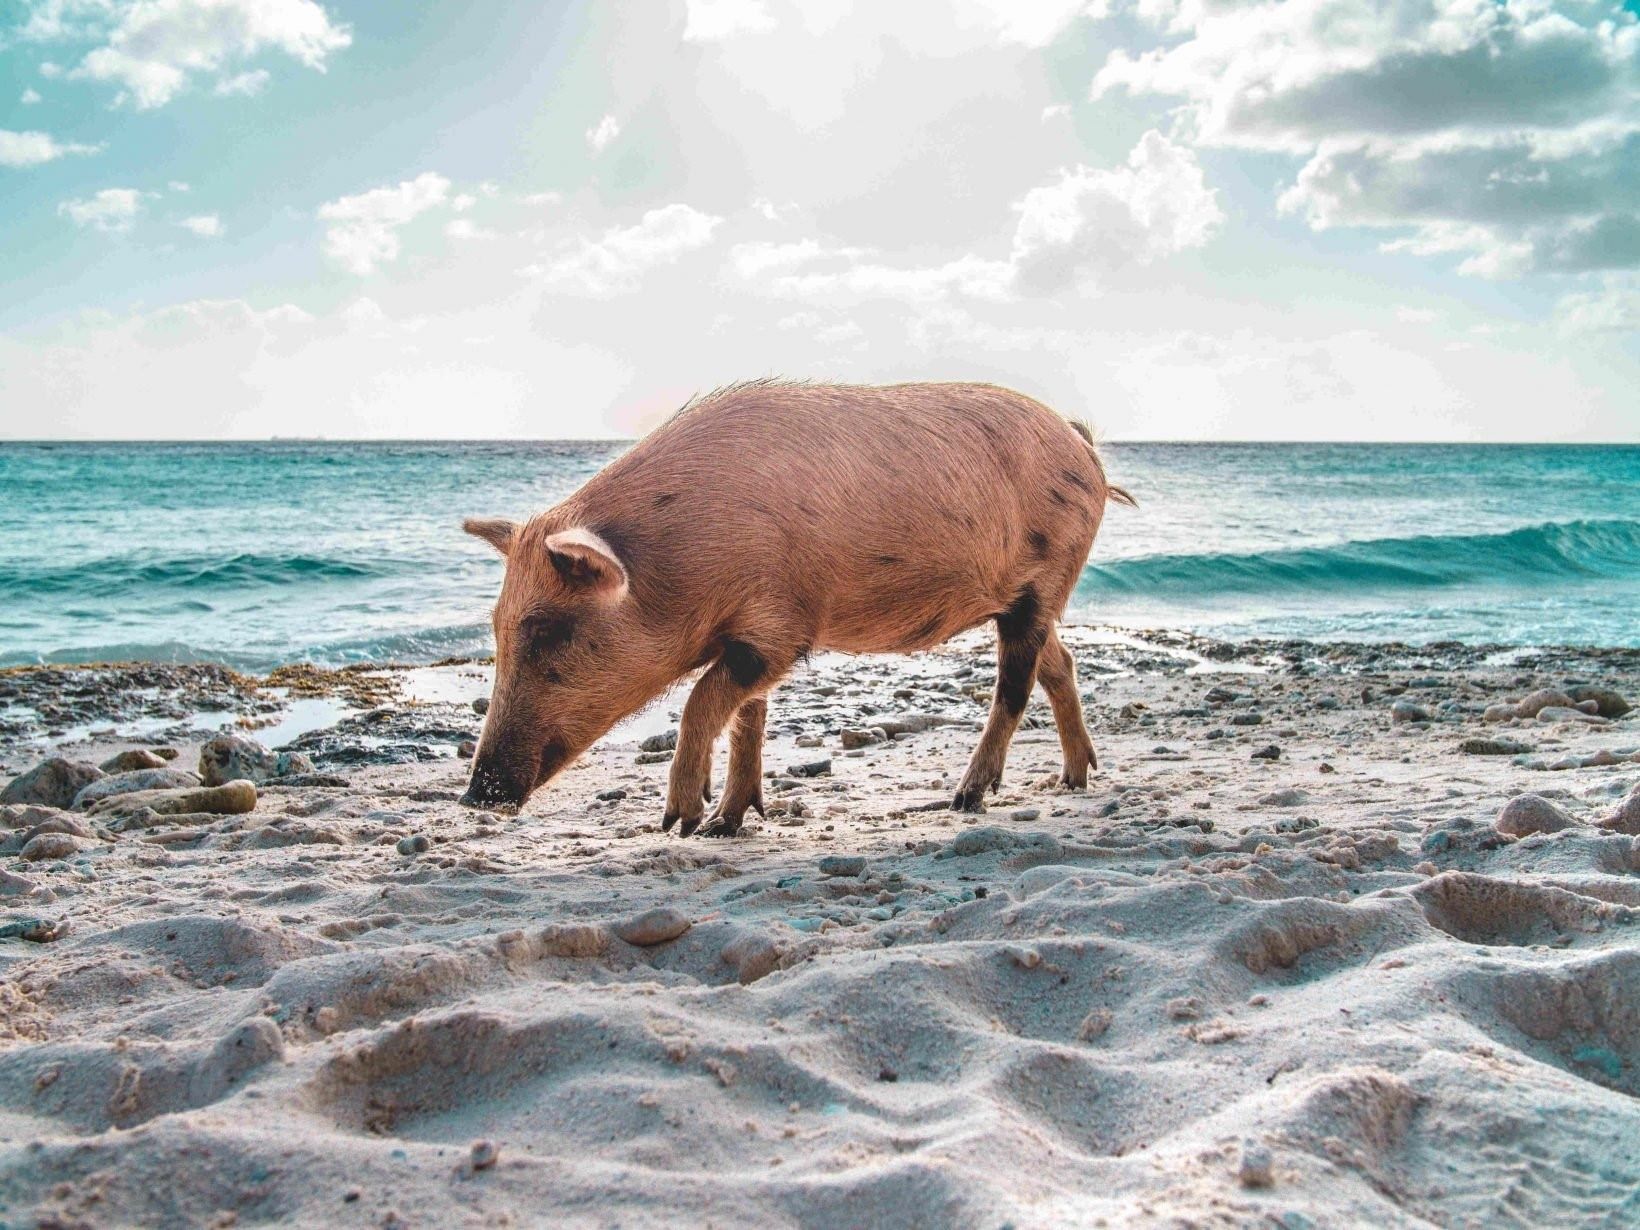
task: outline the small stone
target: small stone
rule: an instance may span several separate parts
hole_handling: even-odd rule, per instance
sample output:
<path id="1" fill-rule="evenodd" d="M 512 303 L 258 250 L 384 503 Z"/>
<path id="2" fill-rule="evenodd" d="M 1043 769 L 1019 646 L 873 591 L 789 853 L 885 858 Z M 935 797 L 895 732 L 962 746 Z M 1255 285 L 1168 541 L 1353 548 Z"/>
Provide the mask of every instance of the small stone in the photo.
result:
<path id="1" fill-rule="evenodd" d="M 1241 726 L 1253 726 L 1262 724 L 1264 719 L 1262 713 L 1255 710 L 1234 713 L 1229 719 L 1230 725 Z"/>
<path id="2" fill-rule="evenodd" d="M 840 734 L 841 746 L 846 750 L 855 750 L 885 741 L 887 737 L 885 732 L 880 728 L 863 729 L 859 728 L 844 728 Z"/>
<path id="3" fill-rule="evenodd" d="M 123 751 L 103 762 L 99 767 L 106 773 L 118 773 L 147 768 L 161 768 L 167 764 L 167 760 L 147 749 L 140 748 Z"/>
<path id="4" fill-rule="evenodd" d="M 1507 836 L 1523 837 L 1538 833 L 1551 833 L 1563 830 L 1575 824 L 1570 816 L 1549 800 L 1534 794 L 1523 794 L 1512 799 L 1503 807 L 1494 823 L 1495 830 Z"/>
<path id="5" fill-rule="evenodd" d="M 616 787 L 599 792 L 596 796 L 599 801 L 612 802 L 622 800 L 628 797 L 628 791 L 622 787 Z"/>
<path id="6" fill-rule="evenodd" d="M 813 734 L 798 735 L 795 741 L 795 745 L 800 748 L 818 748 L 824 746 L 824 740 L 822 736 Z"/>
<path id="7" fill-rule="evenodd" d="M 427 851 L 430 847 L 429 839 L 425 835 L 417 834 L 401 838 L 396 844 L 396 850 L 400 855 L 413 856 Z"/>
<path id="8" fill-rule="evenodd" d="M 0 804 L 33 804 L 68 809 L 81 789 L 104 777 L 103 771 L 93 764 L 52 756 L 11 781 L 0 794 Z"/>
<path id="9" fill-rule="evenodd" d="M 822 875 L 833 877 L 857 877 L 863 874 L 868 863 L 864 856 L 852 855 L 826 855 L 819 860 L 817 866 Z"/>
<path id="10" fill-rule="evenodd" d="M 1589 725 L 1605 725 L 1609 720 L 1575 707 L 1563 706 L 1547 706 L 1537 711 L 1536 718 L 1541 723 L 1579 723 Z"/>
<path id="11" fill-rule="evenodd" d="M 679 910 L 668 906 L 653 908 L 615 925 L 613 929 L 616 935 L 625 942 L 640 947 L 655 946 L 676 939 L 691 927 L 691 920 Z"/>
<path id="12" fill-rule="evenodd" d="M 1263 806 L 1283 808 L 1288 807 L 1298 806 L 1308 801 L 1309 795 L 1303 789 L 1289 788 L 1268 793 L 1258 798 L 1258 803 Z"/>
<path id="13" fill-rule="evenodd" d="M 1514 706 L 1514 716 L 1522 718 L 1530 718 L 1538 715 L 1546 707 L 1572 707 L 1574 703 L 1571 697 L 1558 690 L 1545 688 L 1530 693 Z"/>
<path id="14" fill-rule="evenodd" d="M 198 787 L 202 781 L 194 774 L 171 768 L 159 768 L 130 771 L 100 778 L 88 784 L 73 798 L 73 810 L 86 810 L 94 803 L 105 798 L 154 790 Z"/>
<path id="15" fill-rule="evenodd" d="M 675 750 L 679 732 L 675 729 L 671 729 L 665 732 L 647 737 L 640 742 L 639 751 L 646 753 L 655 753 Z"/>
<path id="16" fill-rule="evenodd" d="M 1270 744 L 1251 753 L 1250 759 L 1272 761 L 1279 760 L 1281 756 L 1281 748 L 1275 744 Z"/>
<path id="17" fill-rule="evenodd" d="M 480 1140 L 471 1145 L 470 1156 L 470 1163 L 473 1171 L 480 1171 L 487 1170 L 495 1166 L 499 1158 L 499 1147 L 494 1143 L 488 1140 Z"/>
<path id="18" fill-rule="evenodd" d="M 68 833 L 44 832 L 33 837 L 24 844 L 20 852 L 20 857 L 26 861 L 37 861 L 69 858 L 79 851 L 78 841 Z"/>
<path id="19" fill-rule="evenodd" d="M 490 697 L 482 696 L 473 699 L 471 706 L 474 713 L 481 716 L 487 714 L 490 707 Z"/>
<path id="20" fill-rule="evenodd" d="M 1086 1042 L 1096 1040 L 1108 1031 L 1113 1021 L 1113 1013 L 1108 1008 L 1096 1008 L 1087 1014 L 1078 1028 L 1077 1035 L 1078 1040 Z"/>
<path id="21" fill-rule="evenodd" d="M 832 770 L 832 761 L 829 757 L 825 759 L 789 766 L 787 770 L 788 776 L 810 778 L 830 775 Z"/>
<path id="22" fill-rule="evenodd" d="M 1203 1007 L 1201 1000 L 1193 996 L 1183 996 L 1169 1000 L 1165 1006 L 1165 1010 L 1170 1019 L 1179 1020 L 1192 1020 L 1200 1017 Z"/>
<path id="23" fill-rule="evenodd" d="M 671 750 L 640 752 L 635 758 L 635 763 L 639 765 L 649 765 L 667 763 L 673 759 L 675 753 Z"/>
<path id="24" fill-rule="evenodd" d="M 1612 813 L 1600 822 L 1600 827 L 1609 832 L 1631 836 L 1640 836 L 1640 782 L 1637 782 L 1626 797 Z"/>
<path id="25" fill-rule="evenodd" d="M 96 815 L 132 813 L 146 808 L 159 815 L 176 815 L 194 813 L 225 815 L 245 814 L 254 810 L 257 803 L 256 786 L 247 780 L 235 780 L 218 785 L 176 789 L 152 789 L 114 794 L 93 801 L 87 810 Z"/>
<path id="26" fill-rule="evenodd" d="M 462 740 L 457 747 L 457 754 L 460 759 L 471 759 L 476 755 L 477 745 L 475 740 Z"/>
<path id="27" fill-rule="evenodd" d="M 1390 707 L 1391 718 L 1394 723 L 1427 722 L 1432 721 L 1430 712 L 1422 706 L 1414 702 L 1405 700 L 1397 700 Z"/>
<path id="28" fill-rule="evenodd" d="M 1246 1140 L 1241 1144 L 1238 1180 L 1242 1186 L 1252 1188 L 1265 1188 L 1274 1184 L 1273 1157 L 1267 1146 L 1258 1141 Z"/>
<path id="29" fill-rule="evenodd" d="M 1040 809 L 1031 807 L 1014 809 L 1009 816 L 1011 821 L 1022 823 L 1028 823 L 1036 821 L 1040 816 Z"/>
<path id="30" fill-rule="evenodd" d="M 1532 745 L 1514 739 L 1477 737 L 1464 740 L 1459 745 L 1459 751 L 1470 755 L 1514 755 L 1527 754 L 1535 750 Z"/>
<path id="31" fill-rule="evenodd" d="M 1618 693 L 1610 689 L 1591 685 L 1574 685 L 1566 689 L 1568 696 L 1575 702 L 1595 702 L 1596 708 L 1595 712 L 1601 717 L 1614 718 L 1622 717 L 1631 711 L 1632 707 L 1626 699 Z"/>
<path id="32" fill-rule="evenodd" d="M 881 1067 L 877 1076 L 877 1081 L 885 1083 L 894 1083 L 898 1081 L 899 1076 L 896 1070 L 891 1067 L 885 1065 Z"/>

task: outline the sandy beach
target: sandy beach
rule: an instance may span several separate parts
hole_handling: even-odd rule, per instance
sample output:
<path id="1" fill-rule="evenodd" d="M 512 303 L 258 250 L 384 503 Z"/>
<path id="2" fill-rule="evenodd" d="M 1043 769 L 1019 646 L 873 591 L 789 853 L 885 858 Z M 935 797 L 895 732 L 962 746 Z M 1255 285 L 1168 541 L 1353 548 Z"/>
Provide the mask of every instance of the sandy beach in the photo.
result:
<path id="1" fill-rule="evenodd" d="M 974 636 L 913 659 L 818 658 L 770 702 L 767 816 L 727 842 L 660 833 L 667 741 L 683 692 L 614 733 L 514 816 L 457 805 L 489 675 L 483 664 L 252 679 L 201 667 L 27 669 L 0 674 L 0 779 L 54 756 L 99 765 L 122 752 L 175 748 L 162 773 L 197 770 L 201 746 L 222 728 L 310 759 L 258 784 L 252 811 L 168 813 L 167 796 L 66 808 L 5 806 L 0 957 L 0 1223 L 21 1226 L 1122 1226 L 1625 1226 L 1640 1217 L 1640 710 L 1640 652 L 1250 643 L 1070 628 L 1101 768 L 1086 794 L 1051 790 L 1059 747 L 1039 691 L 986 815 L 947 812 L 995 679 L 990 645 Z"/>

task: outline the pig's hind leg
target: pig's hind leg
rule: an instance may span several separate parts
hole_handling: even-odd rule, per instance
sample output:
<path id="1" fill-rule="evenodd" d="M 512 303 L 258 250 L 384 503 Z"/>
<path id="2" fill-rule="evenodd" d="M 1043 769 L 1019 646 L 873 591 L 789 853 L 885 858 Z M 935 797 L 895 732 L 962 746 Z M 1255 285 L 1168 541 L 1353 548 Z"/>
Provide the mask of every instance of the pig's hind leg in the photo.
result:
<path id="1" fill-rule="evenodd" d="M 998 636 L 998 678 L 987 723 L 950 808 L 964 812 L 984 811 L 984 795 L 999 785 L 1009 743 L 1020 721 L 1037 676 L 1039 659 L 1052 631 L 1052 618 L 1043 608 L 1034 587 L 1027 585 L 1007 609 L 995 617 Z"/>
<path id="2" fill-rule="evenodd" d="M 1086 728 L 1078 691 L 1074 658 L 1055 631 L 1051 629 L 1039 659 L 1038 677 L 1050 701 L 1062 748 L 1065 765 L 1057 785 L 1073 789 L 1086 788 L 1089 771 L 1097 769 L 1096 753 Z"/>
<path id="3" fill-rule="evenodd" d="M 710 772 L 713 743 L 725 725 L 748 701 L 765 693 L 795 662 L 795 653 L 777 656 L 741 641 L 730 640 L 719 658 L 698 680 L 685 705 L 670 775 L 667 802 L 662 824 L 663 832 L 679 823 L 681 836 L 693 835 L 704 819 L 704 795 Z"/>
<path id="4" fill-rule="evenodd" d="M 730 741 L 728 772 L 719 805 L 700 832 L 704 837 L 731 837 L 739 833 L 747 809 L 755 810 L 760 816 L 766 815 L 762 792 L 762 752 L 767 709 L 767 700 L 760 695 L 744 702 L 733 718 Z"/>

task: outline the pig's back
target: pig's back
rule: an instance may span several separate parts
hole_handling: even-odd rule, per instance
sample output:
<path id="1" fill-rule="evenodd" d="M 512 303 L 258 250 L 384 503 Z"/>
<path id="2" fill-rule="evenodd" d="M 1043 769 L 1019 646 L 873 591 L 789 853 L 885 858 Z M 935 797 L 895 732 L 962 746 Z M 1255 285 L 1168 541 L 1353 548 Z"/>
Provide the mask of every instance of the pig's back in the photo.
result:
<path id="1" fill-rule="evenodd" d="M 861 651 L 916 648 L 935 643 L 1005 607 L 1024 585 L 1066 593 L 1087 556 L 1103 508 L 1106 486 L 1094 452 L 1054 411 L 1021 394 L 985 384 L 916 384 L 876 387 L 759 383 L 723 389 L 680 412 L 587 484 L 577 498 L 586 516 L 632 546 L 635 589 L 646 574 L 672 591 L 699 590 L 699 603 L 716 605 L 711 591 L 728 588 L 757 605 L 792 604 L 813 616 L 818 646 Z"/>

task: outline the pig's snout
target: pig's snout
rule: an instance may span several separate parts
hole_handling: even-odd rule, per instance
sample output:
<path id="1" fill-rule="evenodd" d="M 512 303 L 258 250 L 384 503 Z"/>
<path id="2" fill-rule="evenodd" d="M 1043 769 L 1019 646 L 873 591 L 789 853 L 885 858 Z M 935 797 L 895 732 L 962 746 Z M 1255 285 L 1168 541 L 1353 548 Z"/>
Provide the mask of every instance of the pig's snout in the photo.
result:
<path id="1" fill-rule="evenodd" d="M 555 739 L 544 745 L 534 765 L 489 753 L 482 746 L 475 761 L 468 788 L 459 801 L 464 805 L 485 808 L 517 808 L 522 806 L 534 789 L 556 774 L 568 758 L 564 746 Z"/>

